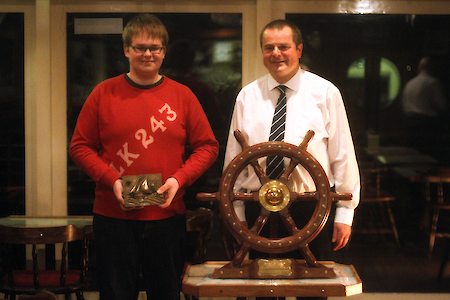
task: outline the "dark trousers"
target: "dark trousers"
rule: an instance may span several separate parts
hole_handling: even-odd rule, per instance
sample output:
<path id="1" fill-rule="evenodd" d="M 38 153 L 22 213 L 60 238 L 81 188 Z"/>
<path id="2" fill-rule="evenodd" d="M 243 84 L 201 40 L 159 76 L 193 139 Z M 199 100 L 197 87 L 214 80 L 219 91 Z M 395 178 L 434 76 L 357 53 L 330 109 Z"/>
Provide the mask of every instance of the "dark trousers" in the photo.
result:
<path id="1" fill-rule="evenodd" d="M 308 246 L 315 256 L 317 260 L 332 260 L 332 238 L 335 207 L 333 207 L 327 222 L 325 226 L 314 240 L 310 242 Z M 303 228 L 308 223 L 314 212 L 316 202 L 296 202 L 291 205 L 289 211 L 299 229 Z M 259 216 L 261 208 L 259 203 L 249 202 L 246 205 L 246 214 L 249 226 L 253 225 L 255 220 Z M 278 237 L 284 237 L 289 235 L 285 225 L 281 222 L 280 218 L 276 219 L 278 230 Z M 279 254 L 278 257 L 299 259 L 303 258 L 300 250 L 287 253 Z M 269 257 L 268 254 L 252 250 L 250 250 L 250 258 L 256 258 Z M 270 227 L 271 220 L 269 220 L 263 228 L 262 232 L 260 234 L 261 236 L 270 237 Z M 327 299 L 327 297 L 297 297 L 298 300 L 322 300 Z M 278 299 L 272 297 L 257 297 L 256 300 L 265 300 Z M 279 300 L 284 299 L 284 297 L 278 297 Z"/>
<path id="2" fill-rule="evenodd" d="M 164 300 L 180 300 L 181 278 L 184 265 L 184 252 L 186 241 L 186 225 L 184 216 L 178 215 L 164 220 L 146 221 L 114 219 L 94 214 L 94 230 L 97 259 L 97 274 L 99 282 L 100 300 L 136 300 L 139 294 L 142 274 L 142 285 L 147 294 L 147 299 Z"/>

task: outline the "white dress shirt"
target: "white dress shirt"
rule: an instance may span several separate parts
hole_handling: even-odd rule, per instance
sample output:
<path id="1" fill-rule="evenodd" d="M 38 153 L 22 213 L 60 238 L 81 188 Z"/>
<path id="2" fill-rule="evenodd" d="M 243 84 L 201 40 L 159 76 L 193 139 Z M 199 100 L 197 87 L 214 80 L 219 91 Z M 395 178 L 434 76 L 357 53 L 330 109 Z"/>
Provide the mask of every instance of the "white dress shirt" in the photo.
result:
<path id="1" fill-rule="evenodd" d="M 407 83 L 403 91 L 403 110 L 406 115 L 411 114 L 416 114 L 431 117 L 435 117 L 444 110 L 445 110 L 447 101 L 441 82 L 435 77 L 432 76 L 425 72 L 421 72 Z"/>
<path id="2" fill-rule="evenodd" d="M 299 69 L 295 76 L 285 84 L 287 88 L 287 110 L 285 136 L 284 141 L 299 146 L 308 130 L 313 130 L 315 133 L 306 150 L 317 159 L 325 170 L 331 186 L 335 186 L 337 193 L 353 193 L 353 201 L 338 201 L 336 215 L 333 221 L 352 225 L 354 210 L 359 203 L 360 183 L 359 171 L 347 117 L 340 91 L 330 82 L 312 73 Z M 237 96 L 229 133 L 224 164 L 225 169 L 232 159 L 242 151 L 241 147 L 235 138 L 233 133 L 237 128 L 241 131 L 250 146 L 259 143 L 268 141 L 274 111 L 279 94 L 275 86 L 279 85 L 271 75 L 267 74 L 244 87 Z M 308 172 L 299 164 L 289 179 L 288 186 L 294 192 L 315 191 L 315 184 Z M 235 184 L 235 192 L 256 191 L 262 186 L 253 169 L 250 165 L 242 171 Z M 245 220 L 244 205 L 241 201 L 234 201 L 235 210 L 240 220 Z M 265 159 L 261 158 L 258 163 L 265 169 Z"/>

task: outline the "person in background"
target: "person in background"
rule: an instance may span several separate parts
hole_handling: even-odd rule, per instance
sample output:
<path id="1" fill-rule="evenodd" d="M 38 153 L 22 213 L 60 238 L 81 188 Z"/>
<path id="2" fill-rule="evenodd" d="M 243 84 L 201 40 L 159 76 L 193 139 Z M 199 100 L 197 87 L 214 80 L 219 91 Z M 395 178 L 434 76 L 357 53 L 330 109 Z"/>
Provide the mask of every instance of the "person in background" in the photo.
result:
<path id="1" fill-rule="evenodd" d="M 189 87 L 199 100 L 206 114 L 217 139 L 221 140 L 223 135 L 224 140 L 226 136 L 225 119 L 220 103 L 211 87 L 205 82 L 192 75 L 196 55 L 196 51 L 192 44 L 186 40 L 179 40 L 170 45 L 165 62 L 168 66 L 170 70 L 166 76 Z"/>
<path id="2" fill-rule="evenodd" d="M 232 134 L 236 129 L 240 130 L 250 146 L 271 140 L 279 140 L 299 146 L 308 130 L 313 130 L 315 134 L 307 149 L 320 163 L 324 169 L 333 188 L 340 193 L 353 193 L 352 201 L 338 201 L 333 223 L 329 221 L 322 231 L 309 245 L 312 251 L 319 260 L 330 259 L 333 249 L 337 251 L 346 245 L 350 237 L 354 211 L 359 202 L 360 182 L 359 171 L 350 130 L 344 105 L 340 92 L 332 83 L 312 73 L 301 69 L 299 60 L 302 54 L 303 44 L 301 32 L 295 24 L 286 20 L 275 20 L 266 25 L 259 36 L 263 57 L 263 62 L 269 73 L 244 87 L 237 96 L 227 143 L 224 165 L 225 169 L 232 159 L 243 150 Z M 300 165 L 289 177 L 288 185 L 291 190 L 299 192 L 315 190 L 315 185 L 310 176 Z M 242 171 L 235 184 L 235 192 L 257 191 L 262 186 L 251 165 Z M 253 210 L 258 216 L 260 208 L 252 209 L 250 202 L 245 205 L 240 201 L 234 201 L 235 210 L 240 220 L 252 226 L 255 216 L 251 216 Z M 303 206 L 296 208 L 291 204 L 290 212 L 298 226 L 309 219 L 314 211 L 315 203 L 307 209 Z M 284 114 L 284 121 L 276 126 L 283 129 L 283 139 L 272 139 L 272 123 L 279 114 Z M 277 102 L 282 103 L 281 90 L 285 91 L 285 104 L 280 110 L 276 109 Z M 259 162 L 264 169 L 268 163 L 264 160 Z M 271 171 L 266 168 L 266 174 L 272 179 Z M 285 166 L 282 161 L 281 170 Z"/>
<path id="3" fill-rule="evenodd" d="M 100 300 L 137 300 L 140 289 L 140 273 L 143 278 L 143 286 L 147 294 L 147 299 L 172 300 L 180 298 L 182 272 L 184 264 L 183 251 L 186 231 L 183 196 L 185 187 L 191 184 L 212 165 L 218 154 L 218 143 L 199 102 L 189 88 L 159 74 L 166 52 L 168 33 L 162 22 L 155 15 L 143 14 L 134 17 L 125 27 L 123 33 L 124 54 L 128 58 L 130 67 L 128 73 L 106 80 L 98 85 L 88 97 L 79 115 L 69 150 L 70 156 L 77 165 L 96 182 L 94 211 L 94 229 L 97 257 L 97 277 L 99 281 Z M 156 191 L 164 196 L 164 204 L 133 208 L 124 208 L 122 175 L 161 174 L 163 185 Z M 189 142 L 193 153 L 185 158 L 185 146 Z"/>
<path id="4" fill-rule="evenodd" d="M 420 61 L 418 67 L 418 74 L 407 83 L 404 88 L 402 98 L 403 112 L 405 117 L 406 133 L 408 140 L 407 145 L 433 155 L 441 151 L 434 151 L 437 146 L 443 142 L 438 135 L 443 132 L 445 123 L 442 117 L 444 112 L 447 107 L 447 101 L 443 87 L 439 79 L 433 76 L 433 68 L 429 57 L 423 57 Z"/>

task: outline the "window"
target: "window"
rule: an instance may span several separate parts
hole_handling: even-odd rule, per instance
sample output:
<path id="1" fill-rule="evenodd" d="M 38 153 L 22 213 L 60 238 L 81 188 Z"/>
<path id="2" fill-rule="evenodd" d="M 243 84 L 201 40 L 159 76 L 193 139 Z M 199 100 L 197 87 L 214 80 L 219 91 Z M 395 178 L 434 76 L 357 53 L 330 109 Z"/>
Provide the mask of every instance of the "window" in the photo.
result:
<path id="1" fill-rule="evenodd" d="M 2 216 L 13 214 L 24 214 L 25 210 L 25 171 L 24 118 L 24 19 L 23 13 L 0 13 L 0 53 L 0 151 L 1 155 L 0 160 L 0 204 Z"/>
<path id="2" fill-rule="evenodd" d="M 356 146 L 364 146 L 367 142 L 367 133 L 379 134 L 384 145 L 402 145 L 405 131 L 402 115 L 401 92 L 406 82 L 417 74 L 417 65 L 423 56 L 430 56 L 436 64 L 435 75 L 444 83 L 450 80 L 450 15 L 350 14 L 287 14 L 286 18 L 297 24 L 302 32 L 304 40 L 303 56 L 300 61 L 311 71 L 333 82 L 342 92 Z M 441 147 L 450 147 L 450 140 L 448 134 L 443 133 Z M 446 96 L 450 100 L 450 87 L 446 85 Z M 442 157 L 445 162 L 449 158 Z"/>

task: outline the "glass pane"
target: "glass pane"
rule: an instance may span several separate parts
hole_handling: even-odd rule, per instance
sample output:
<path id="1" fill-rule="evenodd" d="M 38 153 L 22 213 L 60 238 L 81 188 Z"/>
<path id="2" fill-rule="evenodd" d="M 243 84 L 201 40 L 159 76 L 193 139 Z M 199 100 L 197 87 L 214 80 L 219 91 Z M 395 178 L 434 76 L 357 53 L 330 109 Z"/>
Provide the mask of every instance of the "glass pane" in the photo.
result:
<path id="1" fill-rule="evenodd" d="M 396 66 L 389 60 L 381 57 L 379 70 L 380 90 L 380 95 L 379 99 L 380 105 L 380 109 L 384 109 L 393 103 L 395 99 L 399 96 L 400 90 L 400 75 Z M 347 83 L 353 87 L 348 89 L 349 93 L 346 101 L 355 102 L 357 106 L 364 106 L 363 102 L 364 98 L 360 96 L 363 93 L 365 77 L 365 58 L 360 58 L 352 63 L 347 70 Z"/>
<path id="2" fill-rule="evenodd" d="M 194 196 L 199 192 L 217 191 L 222 169 L 226 136 L 235 98 L 241 87 L 242 45 L 242 14 L 180 13 L 156 14 L 168 29 L 170 38 L 165 61 L 161 69 L 161 73 L 190 87 L 200 100 L 221 146 L 219 157 L 215 165 L 191 187 L 186 190 L 185 200 L 189 206 L 198 206 Z M 136 14 L 86 14 L 74 13 L 67 16 L 67 40 L 68 104 L 68 138 L 70 142 L 78 114 L 88 95 L 99 82 L 107 78 L 128 72 L 128 62 L 123 52 L 121 30 L 105 32 L 116 25 L 117 19 L 122 19 L 122 27 Z M 94 197 L 93 193 L 95 185 L 69 158 L 68 167 L 68 214 L 91 214 Z M 91 34 L 86 33 L 80 24 L 96 24 L 97 26 L 90 26 Z M 214 98 L 210 100 L 203 100 L 207 95 L 206 90 L 210 90 Z M 96 30 L 104 31 L 103 33 L 93 32 Z M 110 24 L 107 30 L 105 24 Z"/>
<path id="3" fill-rule="evenodd" d="M 311 14 L 287 14 L 287 18 L 297 24 L 301 30 L 304 38 L 304 48 L 301 62 L 311 71 L 333 82 L 342 92 L 356 146 L 366 146 L 368 134 L 379 134 L 381 145 L 408 145 L 406 139 L 407 131 L 405 119 L 402 109 L 402 91 L 408 81 L 417 75 L 417 66 L 421 58 L 427 56 L 434 61 L 434 75 L 443 83 L 448 83 L 450 79 L 450 15 L 391 15 Z M 442 129 L 434 139 L 440 142 L 433 154 L 442 161 L 448 161 L 444 149 L 450 148 L 449 124 L 444 111 L 440 111 L 440 128 Z M 349 68 L 354 64 L 361 67 L 359 76 L 347 76 Z M 444 84 L 446 97 L 450 99 L 450 85 Z M 429 149 L 419 149 L 425 151 Z"/>
<path id="4" fill-rule="evenodd" d="M 25 181 L 24 109 L 24 17 L 22 13 L 0 13 L 0 53 L 0 151 L 1 155 L 0 162 L 0 198 L 1 216 L 13 214 L 25 214 L 25 195 L 24 191 Z"/>

